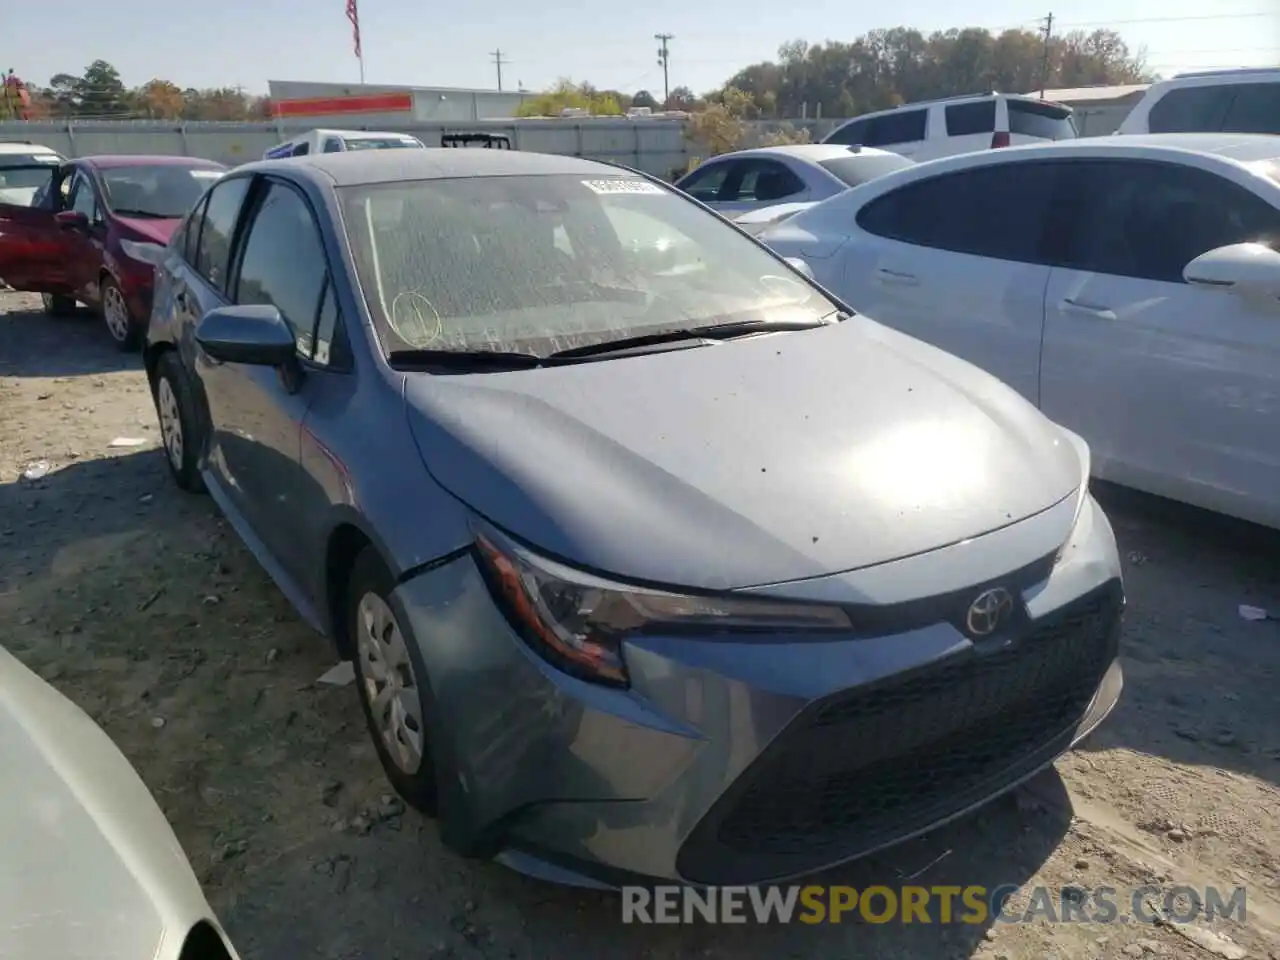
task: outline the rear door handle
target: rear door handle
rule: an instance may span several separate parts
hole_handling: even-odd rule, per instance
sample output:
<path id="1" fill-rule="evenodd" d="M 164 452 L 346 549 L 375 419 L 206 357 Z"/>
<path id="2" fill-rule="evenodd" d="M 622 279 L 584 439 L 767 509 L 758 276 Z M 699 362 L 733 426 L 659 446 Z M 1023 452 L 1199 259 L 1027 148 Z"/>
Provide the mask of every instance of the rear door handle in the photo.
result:
<path id="1" fill-rule="evenodd" d="M 885 268 L 878 268 L 876 272 L 877 277 L 883 282 L 906 286 L 918 286 L 919 282 L 918 278 L 913 274 L 904 272 L 896 271 Z"/>
<path id="2" fill-rule="evenodd" d="M 1111 321 L 1116 320 L 1116 315 L 1113 310 L 1105 307 L 1083 303 L 1067 297 L 1062 302 L 1062 306 L 1065 311 Z"/>

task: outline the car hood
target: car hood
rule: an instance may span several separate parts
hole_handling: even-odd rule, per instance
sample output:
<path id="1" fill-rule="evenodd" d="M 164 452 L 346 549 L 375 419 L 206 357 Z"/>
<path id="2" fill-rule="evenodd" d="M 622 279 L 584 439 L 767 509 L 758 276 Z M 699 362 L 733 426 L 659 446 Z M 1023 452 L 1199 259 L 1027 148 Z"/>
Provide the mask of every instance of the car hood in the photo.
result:
<path id="1" fill-rule="evenodd" d="M 0 647 L 0 816 L 0 937 L 9 955 L 75 960 L 106 957 L 175 957 L 190 926 L 210 911 L 174 834 L 140 779 L 106 735 L 89 718 Z"/>
<path id="2" fill-rule="evenodd" d="M 1044 510 L 1079 489 L 1083 464 L 1066 435 L 1008 387 L 968 363 L 861 317 L 820 329 L 737 340 L 709 346 L 563 367 L 461 376 L 407 375 L 405 387 L 410 423 L 428 470 L 453 495 L 511 534 L 566 562 L 629 579 L 709 589 L 729 589 L 819 576 L 866 567 L 942 547 L 1005 526 Z"/>
<path id="3" fill-rule="evenodd" d="M 181 219 L 158 219 L 127 217 L 122 216 L 118 218 L 121 223 L 145 239 L 160 244 L 166 244 L 181 223 Z"/>

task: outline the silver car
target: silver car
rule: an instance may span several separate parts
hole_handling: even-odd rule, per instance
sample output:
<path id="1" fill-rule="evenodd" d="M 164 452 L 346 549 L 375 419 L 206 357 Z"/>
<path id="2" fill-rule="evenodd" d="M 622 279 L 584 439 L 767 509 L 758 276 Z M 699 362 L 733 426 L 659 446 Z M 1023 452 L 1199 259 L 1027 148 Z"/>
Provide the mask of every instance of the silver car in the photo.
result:
<path id="1" fill-rule="evenodd" d="M 0 646 L 0 870 L 0 955 L 9 960 L 99 960 L 236 960 L 237 955 L 223 933 L 172 830 L 140 778 L 105 733 L 80 710 Z"/>
<path id="2" fill-rule="evenodd" d="M 207 490 L 299 611 L 355 662 L 360 696 L 387 776 L 409 802 L 439 814 L 443 838 L 457 849 L 556 880 L 611 884 L 636 876 L 709 884 L 761 882 L 808 873 L 922 832 L 1006 790 L 1054 760 L 1109 712 L 1121 688 L 1116 646 L 1123 592 L 1112 529 L 1087 490 L 1088 449 L 1011 390 L 967 363 L 849 312 L 787 263 L 693 200 L 639 174 L 586 160 L 507 151 L 423 149 L 339 154 L 246 164 L 213 186 L 173 240 L 161 265 L 145 357 L 172 475 L 185 490 Z"/>

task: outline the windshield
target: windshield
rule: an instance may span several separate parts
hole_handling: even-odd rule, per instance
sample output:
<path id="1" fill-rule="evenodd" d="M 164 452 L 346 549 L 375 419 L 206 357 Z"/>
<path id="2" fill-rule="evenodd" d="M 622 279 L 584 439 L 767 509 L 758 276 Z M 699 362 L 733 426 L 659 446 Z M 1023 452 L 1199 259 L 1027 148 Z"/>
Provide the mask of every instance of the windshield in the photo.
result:
<path id="1" fill-rule="evenodd" d="M 421 143 L 410 139 L 395 137 L 397 138 L 345 138 L 346 147 L 348 151 L 379 149 L 414 148 L 423 148 Z"/>
<path id="2" fill-rule="evenodd" d="M 225 168 L 218 166 L 189 167 L 177 164 L 106 167 L 99 171 L 109 207 L 120 215 L 160 219 L 177 219 L 185 216 L 210 185 L 225 174 Z"/>
<path id="3" fill-rule="evenodd" d="M 0 154 L 0 203 L 14 204 L 22 206 L 35 206 L 37 197 L 45 193 L 62 160 L 57 154 Z"/>
<path id="4" fill-rule="evenodd" d="M 819 162 L 822 167 L 834 175 L 849 187 L 858 186 L 891 172 L 914 164 L 910 159 L 895 154 L 863 156 L 852 154 L 846 157 L 839 157 Z"/>
<path id="5" fill-rule="evenodd" d="M 555 351 L 686 327 L 745 320 L 816 321 L 838 309 L 816 289 L 713 213 L 650 181 L 634 177 L 516 176 L 417 181 L 341 188 L 341 204 L 362 287 L 387 349 L 498 350 L 545 356 Z"/>

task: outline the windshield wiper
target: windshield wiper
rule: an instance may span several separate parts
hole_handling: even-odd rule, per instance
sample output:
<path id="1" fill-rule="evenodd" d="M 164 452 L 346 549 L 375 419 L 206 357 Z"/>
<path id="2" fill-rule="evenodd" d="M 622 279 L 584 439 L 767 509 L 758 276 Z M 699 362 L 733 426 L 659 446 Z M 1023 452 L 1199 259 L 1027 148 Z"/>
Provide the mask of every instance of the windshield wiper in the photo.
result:
<path id="1" fill-rule="evenodd" d="M 549 364 L 547 359 L 530 354 L 511 351 L 427 349 L 405 349 L 389 351 L 388 360 L 394 368 L 406 367 L 441 366 L 453 369 L 527 369 Z"/>
<path id="2" fill-rule="evenodd" d="M 118 215 L 129 217 L 148 219 L 178 219 L 174 215 L 143 210 L 124 208 L 114 208 L 114 212 Z"/>
<path id="3" fill-rule="evenodd" d="M 673 329 L 621 338 L 557 351 L 549 355 L 550 360 L 567 360 L 597 356 L 685 340 L 718 340 L 758 333 L 807 330 L 829 325 L 830 321 L 825 319 L 810 321 L 776 321 L 758 320 L 736 321 Z"/>

